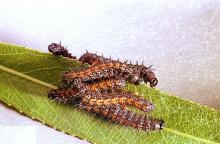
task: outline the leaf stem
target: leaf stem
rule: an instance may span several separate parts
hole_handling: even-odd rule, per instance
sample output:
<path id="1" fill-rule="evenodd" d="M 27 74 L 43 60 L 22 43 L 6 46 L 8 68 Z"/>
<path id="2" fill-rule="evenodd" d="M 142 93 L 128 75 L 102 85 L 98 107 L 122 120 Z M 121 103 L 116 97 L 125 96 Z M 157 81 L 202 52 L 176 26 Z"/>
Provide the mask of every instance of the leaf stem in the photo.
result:
<path id="1" fill-rule="evenodd" d="M 14 70 L 1 65 L 0 66 L 0 70 L 2 70 L 6 72 L 10 73 L 23 78 L 33 82 L 47 87 L 52 89 L 56 89 L 57 87 L 45 82 L 41 81 L 30 76 L 24 74 L 20 72 L 18 72 Z"/>

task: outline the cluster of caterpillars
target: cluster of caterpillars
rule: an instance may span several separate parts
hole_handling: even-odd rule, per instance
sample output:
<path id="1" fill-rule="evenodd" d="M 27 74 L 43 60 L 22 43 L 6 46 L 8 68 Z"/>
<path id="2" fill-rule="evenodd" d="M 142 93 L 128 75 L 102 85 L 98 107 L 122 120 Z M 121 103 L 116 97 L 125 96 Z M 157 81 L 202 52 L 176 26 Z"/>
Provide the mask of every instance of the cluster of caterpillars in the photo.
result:
<path id="1" fill-rule="evenodd" d="M 142 64 L 140 65 L 127 64 L 127 62 L 121 62 L 118 60 L 113 60 L 87 52 L 78 59 L 81 63 L 88 63 L 89 67 L 82 69 L 76 70 L 72 70 L 64 73 L 62 77 L 62 81 L 65 85 L 65 87 L 59 87 L 55 90 L 50 90 L 47 97 L 59 103 L 71 104 L 75 104 L 80 108 L 84 110 L 98 114 L 114 122 L 132 127 L 138 129 L 146 131 L 162 129 L 164 126 L 164 121 L 160 119 L 153 118 L 133 112 L 126 107 L 131 106 L 135 107 L 144 112 L 148 112 L 154 110 L 154 105 L 150 102 L 145 99 L 130 92 L 126 92 L 121 89 L 126 85 L 126 81 L 127 82 L 133 83 L 137 85 L 142 82 L 149 83 L 152 88 L 157 85 L 158 81 L 155 75 L 150 67 L 147 67 Z M 66 48 L 64 48 L 61 44 L 53 43 L 48 46 L 48 50 L 55 55 L 59 55 L 73 59 L 76 59 L 76 57 L 71 55 Z"/>

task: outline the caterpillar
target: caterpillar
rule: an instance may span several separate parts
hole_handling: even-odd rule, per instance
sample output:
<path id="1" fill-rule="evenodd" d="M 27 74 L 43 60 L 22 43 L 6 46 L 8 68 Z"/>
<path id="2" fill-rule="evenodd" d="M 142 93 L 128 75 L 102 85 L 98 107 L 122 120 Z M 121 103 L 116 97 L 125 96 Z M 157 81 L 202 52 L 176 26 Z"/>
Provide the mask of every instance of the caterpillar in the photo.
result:
<path id="1" fill-rule="evenodd" d="M 105 93 L 93 92 L 89 92 L 82 96 L 82 101 L 85 102 L 86 102 L 92 105 L 98 105 L 96 106 L 106 105 L 117 104 L 121 104 L 125 106 L 129 106 L 127 105 L 133 106 L 139 109 L 144 112 L 148 112 L 153 110 L 154 109 L 154 105 L 150 102 L 138 96 L 128 92 L 123 92 Z"/>
<path id="2" fill-rule="evenodd" d="M 48 47 L 49 52 L 50 52 L 55 55 L 57 56 L 61 55 L 65 57 L 71 58 L 72 59 L 76 59 L 76 57 L 74 56 L 72 56 L 72 54 L 68 52 L 67 48 L 65 48 L 61 45 L 61 41 L 59 44 L 55 43 L 50 44 Z"/>
<path id="3" fill-rule="evenodd" d="M 49 99 L 53 99 L 59 103 L 70 103 L 75 101 L 75 99 L 79 99 L 80 97 L 81 101 L 86 102 L 92 105 L 98 105 L 96 106 L 107 105 L 116 104 L 118 103 L 124 105 L 128 105 L 133 106 L 143 111 L 144 112 L 148 112 L 153 110 L 154 109 L 154 105 L 150 102 L 142 98 L 131 93 L 126 92 L 102 93 L 98 92 L 100 91 L 89 91 L 85 93 L 80 93 L 80 94 L 75 91 L 74 90 L 70 92 L 70 90 L 56 90 L 51 90 L 48 95 Z"/>
<path id="4" fill-rule="evenodd" d="M 142 62 L 142 65 L 134 64 L 136 65 L 129 63 L 131 64 L 127 64 L 127 61 L 123 62 L 120 62 L 118 58 L 118 60 L 112 60 L 110 57 L 109 59 L 102 56 L 99 56 L 95 54 L 89 53 L 88 51 L 80 57 L 79 60 L 80 61 L 83 63 L 87 63 L 91 65 L 98 63 L 121 63 L 126 65 L 126 68 L 131 70 L 132 71 L 132 75 L 129 81 L 130 82 L 137 84 L 138 84 L 142 81 L 145 81 L 143 82 L 147 83 L 149 82 L 151 87 L 155 87 L 157 85 L 158 81 L 155 74 L 154 73 L 151 68 L 152 66 L 152 65 L 149 67 L 144 66 Z"/>
<path id="5" fill-rule="evenodd" d="M 72 71 L 64 73 L 63 77 L 63 81 L 67 83 L 72 83 L 75 85 L 80 85 L 83 83 L 91 82 L 92 81 L 101 80 L 114 77 L 115 78 L 123 78 L 132 83 L 137 84 L 144 80 L 146 84 L 148 82 L 149 82 L 151 87 L 153 87 L 157 85 L 158 81 L 154 73 L 150 70 L 144 66 L 132 67 L 134 66 L 129 66 L 123 63 L 119 62 L 112 62 L 108 63 L 104 63 L 97 66 L 87 68 L 86 70 L 83 70 L 79 72 Z"/>
<path id="6" fill-rule="evenodd" d="M 87 52 L 78 59 L 83 63 L 87 63 L 91 66 L 85 68 L 68 71 L 63 74 L 62 79 L 64 87 L 59 86 L 57 90 L 50 90 L 47 97 L 59 103 L 72 104 L 79 106 L 79 108 L 90 112 L 96 113 L 114 122 L 118 123 L 138 129 L 147 131 L 154 130 L 158 130 L 164 128 L 164 121 L 159 119 L 151 118 L 131 111 L 127 109 L 127 106 L 132 106 L 144 112 L 148 112 L 154 110 L 154 105 L 150 102 L 141 97 L 130 92 L 125 92 L 121 89 L 125 86 L 126 81 L 137 85 L 141 83 L 139 82 L 149 83 L 152 88 L 157 85 L 158 81 L 154 72 L 152 71 L 151 66 L 147 67 L 143 65 L 139 65 L 127 64 L 127 62 L 120 62 L 119 60 L 115 60 Z M 59 55 L 73 59 L 76 59 L 76 57 L 71 55 L 66 48 L 65 48 L 60 44 L 53 43 L 47 47 L 51 53 L 55 55 Z"/>
<path id="7" fill-rule="evenodd" d="M 154 72 L 152 71 L 151 66 L 149 67 L 144 66 L 143 64 L 141 65 L 136 64 L 136 65 L 131 64 L 127 64 L 127 62 L 121 62 L 118 60 L 113 60 L 87 52 L 86 53 L 82 55 L 79 59 L 82 63 L 86 63 L 90 64 L 92 68 L 85 71 L 84 73 L 82 72 L 80 76 L 85 76 L 85 78 L 80 77 L 82 78 L 75 79 L 74 76 L 76 74 L 80 74 L 73 71 L 65 73 L 64 73 L 63 77 L 63 81 L 69 83 L 73 81 L 73 84 L 77 85 L 82 83 L 84 80 L 87 81 L 93 81 L 95 77 L 93 76 L 96 75 L 101 76 L 100 77 L 100 79 L 102 78 L 106 78 L 104 74 L 103 75 L 99 75 L 99 73 L 103 73 L 107 74 L 107 78 L 109 75 L 109 73 L 115 70 L 115 67 L 112 67 L 112 69 L 107 68 L 107 64 L 115 66 L 120 65 L 120 68 L 123 68 L 121 69 L 117 69 L 113 76 L 117 77 L 120 76 L 124 76 L 128 81 L 133 83 L 136 84 L 140 84 L 140 82 L 149 83 L 151 87 L 155 87 L 157 85 L 158 81 Z M 62 55 L 62 56 L 76 59 L 76 57 L 67 52 L 69 51 L 60 44 L 52 43 L 52 44 L 48 46 L 48 48 L 51 53 L 55 55 Z M 97 73 L 97 71 L 93 71 L 93 69 L 97 69 L 96 65 L 97 66 L 99 66 L 101 64 L 104 71 L 100 71 Z M 85 73 L 89 71 L 90 72 L 86 77 Z M 95 74 L 90 74 L 94 72 L 95 72 Z M 71 79 L 69 81 L 68 77 L 69 78 Z M 120 72 L 116 71 L 120 70 Z M 112 64 L 115 63 L 117 64 Z M 126 70 L 128 71 L 123 71 Z"/>
<path id="8" fill-rule="evenodd" d="M 122 77 L 123 79 L 125 74 L 127 78 L 128 76 L 129 78 L 131 71 L 130 69 L 126 69 L 125 65 L 120 63 L 108 63 L 106 64 L 102 64 L 94 67 L 90 67 L 85 70 L 75 72 L 75 71 L 68 72 L 64 73 L 62 80 L 65 82 L 63 83 L 71 83 L 76 86 L 80 86 L 84 83 L 88 83 L 96 81 L 101 81 L 107 79 L 114 78 L 118 78 Z"/>
<path id="9" fill-rule="evenodd" d="M 108 105 L 94 106 L 88 103 L 82 102 L 79 104 L 79 108 L 85 110 L 89 112 L 93 112 L 99 114 L 104 117 L 114 122 L 128 126 L 138 129 L 146 131 L 158 130 L 163 128 L 164 126 L 164 121 L 162 120 L 157 119 L 144 116 L 140 114 L 137 114 L 129 110 L 125 109 L 119 105 L 117 104 Z"/>
<path id="10" fill-rule="evenodd" d="M 49 99 L 57 101 L 59 103 L 71 103 L 76 98 L 85 95 L 85 93 L 92 92 L 102 92 L 100 93 L 107 92 L 112 92 L 112 90 L 119 90 L 123 87 L 125 86 L 125 81 L 121 79 L 111 79 L 109 80 L 104 80 L 100 82 L 90 84 L 81 86 L 80 88 L 75 87 L 65 88 L 59 88 L 55 90 L 50 90 L 48 93 L 48 97 Z"/>

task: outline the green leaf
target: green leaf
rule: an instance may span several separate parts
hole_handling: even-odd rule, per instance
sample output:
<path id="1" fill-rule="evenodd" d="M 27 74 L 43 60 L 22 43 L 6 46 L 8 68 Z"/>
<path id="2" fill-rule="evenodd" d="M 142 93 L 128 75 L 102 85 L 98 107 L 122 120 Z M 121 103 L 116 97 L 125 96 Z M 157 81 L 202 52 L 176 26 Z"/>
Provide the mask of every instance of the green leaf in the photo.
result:
<path id="1" fill-rule="evenodd" d="M 20 112 L 30 117 L 66 133 L 76 136 L 94 143 L 130 143 L 134 144 L 145 143 L 214 143 L 220 143 L 220 112 L 216 110 L 167 94 L 156 89 L 150 88 L 145 85 L 136 86 L 129 84 L 126 88 L 152 101 L 157 107 L 150 115 L 155 117 L 164 119 L 166 123 L 166 127 L 162 131 L 150 132 L 139 131 L 132 128 L 116 124 L 100 118 L 92 114 L 82 111 L 75 107 L 68 105 L 58 104 L 49 100 L 47 97 L 47 91 L 51 88 L 56 88 L 56 86 L 60 80 L 62 72 L 67 70 L 70 68 L 79 67 L 82 65 L 77 61 L 73 61 L 60 57 L 55 57 L 47 53 L 43 53 L 29 49 L 23 47 L 0 43 L 0 100 L 16 109 Z"/>

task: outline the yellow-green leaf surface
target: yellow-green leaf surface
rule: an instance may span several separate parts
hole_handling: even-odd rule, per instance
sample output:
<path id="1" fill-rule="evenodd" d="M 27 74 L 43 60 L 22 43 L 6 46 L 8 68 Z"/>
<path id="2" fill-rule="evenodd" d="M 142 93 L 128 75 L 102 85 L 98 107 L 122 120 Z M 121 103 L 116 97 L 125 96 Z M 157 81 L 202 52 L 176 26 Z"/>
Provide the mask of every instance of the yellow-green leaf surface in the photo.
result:
<path id="1" fill-rule="evenodd" d="M 0 100 L 32 118 L 36 119 L 59 130 L 67 133 L 95 143 L 128 143 L 137 144 L 141 143 L 145 144 L 160 143 L 210 143 L 220 143 L 220 112 L 207 107 L 166 94 L 156 89 L 150 88 L 145 85 L 136 86 L 132 85 L 128 85 L 126 88 L 152 101 L 156 105 L 156 109 L 150 114 L 155 117 L 164 119 L 166 123 L 166 127 L 162 131 L 156 132 L 148 132 L 140 131 L 113 123 L 92 114 L 83 111 L 70 105 L 66 105 L 58 104 L 49 100 L 47 97 L 47 91 L 57 85 L 60 80 L 62 72 L 71 68 L 80 67 L 80 63 L 76 61 L 72 61 L 59 57 L 55 57 L 48 53 L 43 53 L 29 49 L 23 47 L 0 43 Z"/>

